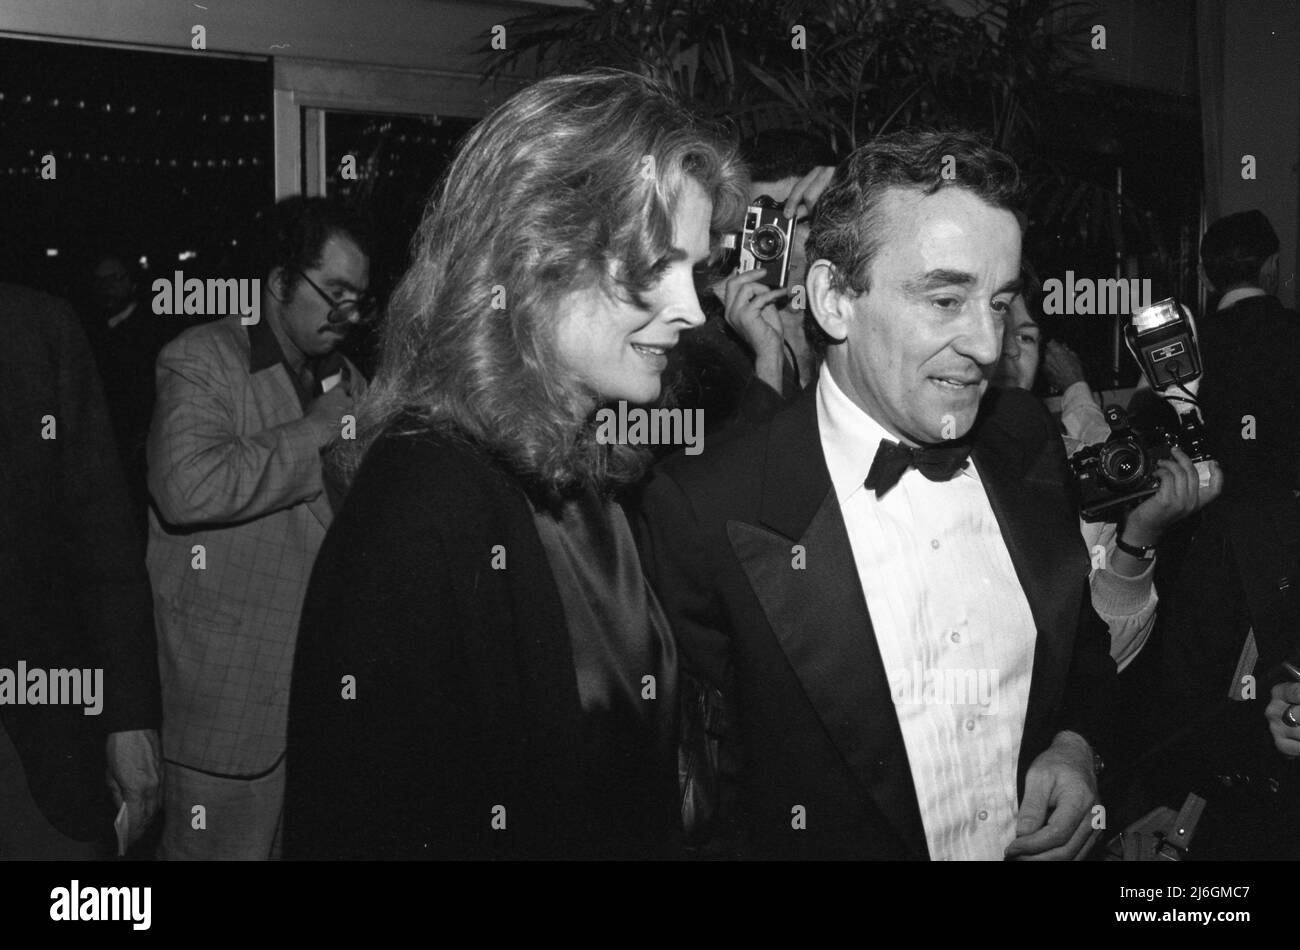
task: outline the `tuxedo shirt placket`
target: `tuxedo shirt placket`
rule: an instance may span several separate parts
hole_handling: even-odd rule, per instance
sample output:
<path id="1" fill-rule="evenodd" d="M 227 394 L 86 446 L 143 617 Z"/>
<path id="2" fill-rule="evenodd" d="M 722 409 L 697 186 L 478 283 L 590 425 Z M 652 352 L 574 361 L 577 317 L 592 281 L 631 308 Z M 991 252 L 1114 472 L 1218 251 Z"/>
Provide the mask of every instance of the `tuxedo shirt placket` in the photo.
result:
<path id="1" fill-rule="evenodd" d="M 1023 732 L 1035 638 L 1034 622 L 974 463 L 950 482 L 932 482 L 912 468 L 882 500 L 861 485 L 884 430 L 855 407 L 824 373 L 819 405 L 827 462 L 839 499 L 905 745 L 931 857 L 935 859 L 998 859 L 1015 834 L 1017 754 Z M 960 695 L 944 683 L 961 684 Z"/>

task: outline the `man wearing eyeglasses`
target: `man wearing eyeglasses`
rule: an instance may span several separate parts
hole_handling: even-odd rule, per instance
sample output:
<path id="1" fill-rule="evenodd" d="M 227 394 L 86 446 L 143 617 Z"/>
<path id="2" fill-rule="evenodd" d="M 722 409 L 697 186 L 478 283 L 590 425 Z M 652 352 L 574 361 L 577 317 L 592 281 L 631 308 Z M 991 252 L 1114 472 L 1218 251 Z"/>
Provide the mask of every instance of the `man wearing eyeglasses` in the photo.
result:
<path id="1" fill-rule="evenodd" d="M 360 371 L 336 349 L 354 327 L 372 318 L 367 228 L 352 212 L 324 198 L 292 198 L 278 203 L 268 218 L 256 273 L 261 279 L 261 320 L 246 327 L 238 314 L 188 330 L 163 349 L 156 366 L 157 400 L 148 443 L 150 511 L 148 567 L 154 590 L 163 699 L 164 823 L 157 856 L 164 859 L 277 859 L 285 770 L 285 735 L 289 683 L 299 615 L 313 561 L 340 500 L 330 484 L 325 463 L 332 445 L 351 436 L 351 414 L 366 385 Z"/>

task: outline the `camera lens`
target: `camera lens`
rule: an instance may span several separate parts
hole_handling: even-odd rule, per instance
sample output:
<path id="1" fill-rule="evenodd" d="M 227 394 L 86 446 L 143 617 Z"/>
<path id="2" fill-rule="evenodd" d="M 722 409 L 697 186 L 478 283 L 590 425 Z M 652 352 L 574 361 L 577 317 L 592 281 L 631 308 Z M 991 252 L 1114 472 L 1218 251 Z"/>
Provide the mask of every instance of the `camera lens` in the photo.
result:
<path id="1" fill-rule="evenodd" d="M 751 247 L 754 257 L 759 260 L 766 261 L 779 257 L 785 249 L 785 235 L 780 229 L 772 225 L 765 225 L 753 233 L 751 240 Z"/>
<path id="2" fill-rule="evenodd" d="M 1132 439 L 1121 439 L 1103 446 L 1099 461 L 1101 476 L 1112 489 L 1124 489 L 1135 486 L 1143 480 L 1147 473 L 1148 461 L 1147 456 L 1141 445 Z"/>

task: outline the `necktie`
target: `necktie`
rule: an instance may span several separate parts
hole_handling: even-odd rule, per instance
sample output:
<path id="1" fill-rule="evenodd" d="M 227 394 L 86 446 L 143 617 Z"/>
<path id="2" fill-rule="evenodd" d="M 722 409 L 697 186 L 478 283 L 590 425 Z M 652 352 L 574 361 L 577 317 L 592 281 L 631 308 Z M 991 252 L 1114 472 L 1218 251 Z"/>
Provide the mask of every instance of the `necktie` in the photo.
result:
<path id="1" fill-rule="evenodd" d="M 308 359 L 304 363 L 299 373 L 299 380 L 303 389 L 311 398 L 315 398 L 317 377 L 316 372 L 316 360 Z"/>
<path id="2" fill-rule="evenodd" d="M 908 468 L 915 467 L 930 481 L 949 481 L 966 467 L 971 445 L 965 442 L 945 443 L 917 448 L 882 439 L 864 484 L 867 489 L 875 491 L 879 499 L 896 485 Z"/>

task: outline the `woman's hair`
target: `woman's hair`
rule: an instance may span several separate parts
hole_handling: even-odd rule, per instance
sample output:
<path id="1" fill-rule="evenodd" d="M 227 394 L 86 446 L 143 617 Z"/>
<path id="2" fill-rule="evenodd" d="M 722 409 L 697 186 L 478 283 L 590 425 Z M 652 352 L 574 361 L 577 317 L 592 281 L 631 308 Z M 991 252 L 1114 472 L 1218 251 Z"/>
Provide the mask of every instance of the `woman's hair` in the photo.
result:
<path id="1" fill-rule="evenodd" d="M 357 438 L 332 453 L 330 465 L 349 482 L 369 445 L 400 416 L 393 433 L 446 432 L 475 442 L 541 495 L 553 498 L 577 487 L 608 490 L 640 479 L 649 454 L 635 446 L 598 444 L 593 414 L 599 397 L 563 368 L 555 332 L 570 295 L 590 290 L 637 305 L 666 269 L 674 235 L 674 218 L 688 179 L 696 181 L 713 203 L 712 232 L 734 229 L 745 207 L 747 182 L 733 145 L 687 110 L 668 88 L 632 73 L 603 70 L 542 80 L 509 98 L 471 131 L 428 203 L 413 243 L 413 263 L 394 292 L 381 333 L 381 352 L 375 380 L 357 410 Z"/>

